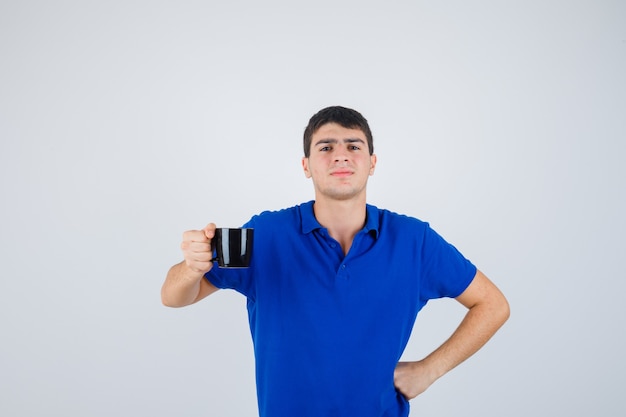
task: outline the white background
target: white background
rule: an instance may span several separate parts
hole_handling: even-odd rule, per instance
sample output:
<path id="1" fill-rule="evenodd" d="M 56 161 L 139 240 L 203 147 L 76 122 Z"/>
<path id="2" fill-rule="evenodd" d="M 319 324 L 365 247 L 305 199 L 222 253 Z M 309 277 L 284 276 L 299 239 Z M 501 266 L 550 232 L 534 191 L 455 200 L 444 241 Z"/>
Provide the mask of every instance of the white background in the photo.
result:
<path id="1" fill-rule="evenodd" d="M 484 349 L 412 402 L 412 416 L 625 416 L 624 273 L 626 117 L 626 4 L 622 1 L 276 1 L 0 1 L 0 257 L 0 414 L 4 416 L 256 416 L 252 351 L 243 296 L 225 290 L 196 305 L 172 310 L 160 305 L 160 287 L 169 267 L 181 259 L 179 244 L 183 230 L 202 227 L 211 220 L 222 226 L 240 225 L 258 211 L 287 207 L 313 198 L 313 189 L 300 167 L 302 132 L 310 116 L 324 106 L 339 104 L 359 109 L 371 123 L 379 163 L 369 185 L 369 203 L 426 220 L 495 281 L 511 301 L 512 318 Z M 432 301 L 420 315 L 405 357 L 418 359 L 442 342 L 464 314 L 452 300 Z"/>

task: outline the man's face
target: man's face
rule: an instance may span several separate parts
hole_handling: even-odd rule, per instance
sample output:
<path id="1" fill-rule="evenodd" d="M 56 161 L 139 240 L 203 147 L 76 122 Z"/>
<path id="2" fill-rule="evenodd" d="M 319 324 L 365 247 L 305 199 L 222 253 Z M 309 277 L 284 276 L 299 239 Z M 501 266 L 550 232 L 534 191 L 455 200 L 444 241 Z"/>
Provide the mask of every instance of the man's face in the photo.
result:
<path id="1" fill-rule="evenodd" d="M 316 199 L 325 198 L 340 200 L 346 200 L 356 197 L 365 197 L 365 192 L 368 176 L 373 175 L 377 156 L 369 154 L 369 149 L 364 133 L 358 129 L 349 129 L 334 123 L 328 123 L 320 127 L 312 136 L 310 156 L 303 158 L 302 163 L 306 177 L 312 179 L 316 193 Z"/>

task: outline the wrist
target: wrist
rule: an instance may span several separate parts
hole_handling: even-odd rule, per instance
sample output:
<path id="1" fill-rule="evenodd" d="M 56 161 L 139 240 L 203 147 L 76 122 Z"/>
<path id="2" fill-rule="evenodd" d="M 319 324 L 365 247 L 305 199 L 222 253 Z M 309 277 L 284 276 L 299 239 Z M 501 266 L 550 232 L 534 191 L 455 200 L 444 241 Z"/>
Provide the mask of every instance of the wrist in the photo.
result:
<path id="1" fill-rule="evenodd" d="M 429 356 L 429 357 L 417 362 L 416 371 L 421 373 L 432 383 L 442 377 L 446 372 L 445 367 L 441 366 L 440 362 Z"/>
<path id="2" fill-rule="evenodd" d="M 181 268 L 179 272 L 179 276 L 185 280 L 191 282 L 196 282 L 201 280 L 208 271 L 199 270 L 188 265 L 186 261 L 181 262 Z"/>

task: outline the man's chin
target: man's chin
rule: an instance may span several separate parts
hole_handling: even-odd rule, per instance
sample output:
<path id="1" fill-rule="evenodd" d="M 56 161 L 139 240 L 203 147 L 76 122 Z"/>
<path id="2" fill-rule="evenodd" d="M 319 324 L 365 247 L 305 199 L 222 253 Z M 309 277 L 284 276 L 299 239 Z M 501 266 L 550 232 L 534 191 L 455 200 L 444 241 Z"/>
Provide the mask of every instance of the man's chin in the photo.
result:
<path id="1" fill-rule="evenodd" d="M 327 190 L 321 194 L 330 199 L 340 201 L 344 201 L 351 200 L 357 198 L 362 194 L 364 194 L 363 190 L 347 189 L 335 189 L 331 190 Z"/>

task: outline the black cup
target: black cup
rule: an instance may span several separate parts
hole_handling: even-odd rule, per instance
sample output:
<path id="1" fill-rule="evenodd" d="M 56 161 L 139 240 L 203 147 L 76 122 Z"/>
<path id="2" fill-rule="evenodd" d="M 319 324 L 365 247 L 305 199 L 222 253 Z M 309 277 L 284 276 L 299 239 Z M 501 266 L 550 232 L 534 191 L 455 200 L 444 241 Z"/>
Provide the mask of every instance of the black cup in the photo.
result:
<path id="1" fill-rule="evenodd" d="M 252 254 L 253 229 L 249 228 L 216 228 L 215 235 L 212 244 L 216 251 L 216 256 L 212 261 L 217 261 L 220 268 L 245 268 L 249 267 Z"/>

